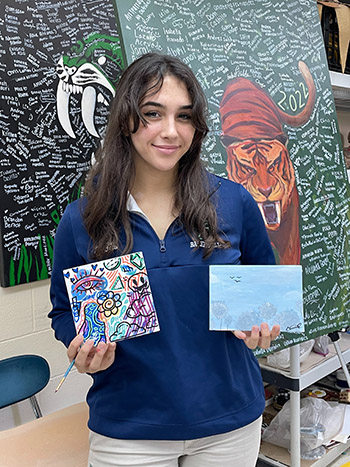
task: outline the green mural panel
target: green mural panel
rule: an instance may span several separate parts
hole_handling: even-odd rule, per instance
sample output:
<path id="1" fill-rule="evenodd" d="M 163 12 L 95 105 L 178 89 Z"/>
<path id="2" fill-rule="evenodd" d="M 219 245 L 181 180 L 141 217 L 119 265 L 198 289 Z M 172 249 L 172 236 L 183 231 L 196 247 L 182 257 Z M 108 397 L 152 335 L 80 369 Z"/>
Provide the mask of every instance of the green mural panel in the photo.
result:
<path id="1" fill-rule="evenodd" d="M 201 0 L 116 0 L 119 28 L 128 64 L 146 52 L 158 51 L 179 57 L 192 68 L 204 89 L 208 100 L 210 132 L 204 144 L 202 157 L 211 172 L 241 182 L 254 196 L 264 217 L 277 260 L 281 264 L 303 264 L 304 309 L 306 322 L 306 333 L 302 336 L 287 333 L 279 338 L 273 348 L 277 349 L 343 328 L 349 324 L 350 291 L 350 256 L 349 242 L 350 220 L 350 195 L 331 87 L 316 3 L 312 0 L 295 1 L 243 0 L 239 1 Z"/>

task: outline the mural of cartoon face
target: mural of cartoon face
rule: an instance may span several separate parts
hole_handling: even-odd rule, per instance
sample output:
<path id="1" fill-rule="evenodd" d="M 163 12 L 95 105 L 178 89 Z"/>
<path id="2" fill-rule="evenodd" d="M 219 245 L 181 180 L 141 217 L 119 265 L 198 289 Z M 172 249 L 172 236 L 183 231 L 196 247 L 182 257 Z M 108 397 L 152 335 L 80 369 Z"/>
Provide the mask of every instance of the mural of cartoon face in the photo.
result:
<path id="1" fill-rule="evenodd" d="M 287 148 L 287 142 L 288 138 L 283 129 L 283 123 L 296 127 L 305 124 L 310 117 L 314 107 L 316 91 L 313 79 L 308 68 L 305 63 L 299 61 L 299 69 L 305 80 L 308 90 L 308 99 L 302 111 L 296 115 L 290 115 L 280 109 L 266 92 L 257 84 L 245 78 L 236 78 L 227 85 L 220 106 L 220 112 L 223 132 L 222 141 L 227 151 L 227 167 L 228 178 L 242 184 L 252 195 L 258 204 L 278 260 L 280 264 L 299 264 L 300 259 L 299 212 L 299 200 L 296 186 L 294 169 Z"/>
<path id="2" fill-rule="evenodd" d="M 63 130 L 72 138 L 77 138 L 72 126 L 71 116 L 77 113 L 75 109 L 71 109 L 72 97 L 81 99 L 81 117 L 86 130 L 95 137 L 101 137 L 96 127 L 95 116 L 98 105 L 109 107 L 110 102 L 115 93 L 115 85 L 118 80 L 124 66 L 119 39 L 99 34 L 94 34 L 82 41 L 78 41 L 77 46 L 73 47 L 70 56 L 61 56 L 57 64 L 56 71 L 59 80 L 57 88 L 57 115 Z"/>

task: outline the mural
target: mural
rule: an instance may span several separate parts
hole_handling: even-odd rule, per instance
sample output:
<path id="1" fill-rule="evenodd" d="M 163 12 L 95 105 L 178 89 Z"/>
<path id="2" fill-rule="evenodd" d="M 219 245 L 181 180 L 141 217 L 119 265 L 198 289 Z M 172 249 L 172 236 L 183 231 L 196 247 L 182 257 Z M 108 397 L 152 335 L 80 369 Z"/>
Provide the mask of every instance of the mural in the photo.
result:
<path id="1" fill-rule="evenodd" d="M 107 342 L 113 342 L 159 331 L 159 327 L 142 251 L 132 254 L 97 262 L 63 271 L 66 285 L 71 304 L 76 331 L 84 336 L 84 340 L 93 339 L 95 347 L 100 341 Z"/>
<path id="2" fill-rule="evenodd" d="M 0 26 L 0 34 L 3 39 L 0 43 L 0 82 L 2 106 L 0 112 L 0 136 L 1 144 L 0 157 L 1 223 L 0 268 L 1 286 L 9 286 L 44 279 L 50 277 L 55 230 L 68 202 L 80 197 L 84 178 L 107 121 L 109 103 L 114 93 L 114 88 L 124 65 L 121 54 L 113 4 L 102 0 L 86 1 L 78 0 L 34 2 L 8 1 L 0 0 L 4 13 Z"/>
<path id="3" fill-rule="evenodd" d="M 314 0 L 272 2 L 264 0 L 192 0 L 119 0 L 114 4 L 100 0 L 67 0 L 63 2 L 29 2 L 0 0 L 4 13 L 0 23 L 0 84 L 2 105 L 0 112 L 0 159 L 1 221 L 0 274 L 2 287 L 48 278 L 50 274 L 55 230 L 67 203 L 80 196 L 84 177 L 106 124 L 109 104 L 120 73 L 124 66 L 121 47 L 128 63 L 147 51 L 160 51 L 179 57 L 193 69 L 207 96 L 209 111 L 209 133 L 204 143 L 202 157 L 210 172 L 240 181 L 252 192 L 262 212 L 278 261 L 283 264 L 301 264 L 303 268 L 305 334 L 281 336 L 273 348 L 281 348 L 349 325 L 350 283 L 350 194 L 317 9 Z M 115 24 L 115 8 L 120 26 L 121 40 Z M 232 92 L 237 93 L 233 105 L 230 96 Z M 252 117 L 249 124 L 245 118 L 249 111 Z"/>
<path id="4" fill-rule="evenodd" d="M 299 127 L 307 122 L 314 108 L 316 91 L 313 79 L 305 62 L 299 61 L 299 69 L 305 80 L 308 92 L 306 92 L 305 86 L 301 81 L 302 89 L 307 100 L 302 105 L 303 109 L 297 115 L 291 115 L 279 108 L 268 94 L 257 84 L 245 78 L 236 78 L 227 85 L 220 106 L 221 124 L 223 132 L 221 139 L 227 151 L 227 170 L 228 178 L 241 184 L 251 193 L 258 205 L 262 215 L 275 252 L 277 262 L 281 264 L 300 264 L 299 205 L 299 199 L 295 179 L 295 172 L 287 148 L 288 136 L 283 130 L 282 124 L 287 124 L 294 127 Z"/>
<path id="5" fill-rule="evenodd" d="M 100 34 L 94 34 L 72 47 L 72 56 L 62 56 L 59 60 L 56 70 L 59 80 L 57 88 L 57 113 L 58 119 L 64 131 L 72 138 L 77 138 L 72 128 L 71 118 L 74 114 L 75 109 L 70 109 L 70 96 L 81 97 L 80 105 L 81 109 L 81 119 L 87 131 L 94 137 L 101 137 L 105 121 L 99 134 L 95 126 L 95 114 L 98 105 L 103 105 L 108 109 L 111 100 L 115 92 L 115 86 L 123 67 L 123 60 L 120 45 L 119 38 L 104 36 Z"/>
<path id="6" fill-rule="evenodd" d="M 129 63 L 145 52 L 160 51 L 180 58 L 193 69 L 207 97 L 209 112 L 209 133 L 203 145 L 202 158 L 209 171 L 239 182 L 246 186 L 257 201 L 274 248 L 277 261 L 282 265 L 301 264 L 303 271 L 303 303 L 306 333 L 284 333 L 275 341 L 272 349 L 279 349 L 349 325 L 350 281 L 350 193 L 335 110 L 317 7 L 314 0 L 272 2 L 263 0 L 210 0 L 178 1 L 118 0 L 116 4 L 121 38 Z"/>

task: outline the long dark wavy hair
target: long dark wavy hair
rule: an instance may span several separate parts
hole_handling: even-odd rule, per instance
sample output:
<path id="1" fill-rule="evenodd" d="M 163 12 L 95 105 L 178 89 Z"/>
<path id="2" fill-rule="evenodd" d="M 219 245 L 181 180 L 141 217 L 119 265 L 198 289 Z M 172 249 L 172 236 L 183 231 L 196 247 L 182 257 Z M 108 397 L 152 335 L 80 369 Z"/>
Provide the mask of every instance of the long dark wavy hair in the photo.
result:
<path id="1" fill-rule="evenodd" d="M 209 188 L 207 175 L 200 158 L 200 154 L 202 142 L 208 131 L 206 120 L 207 106 L 206 99 L 201 87 L 190 68 L 177 58 L 156 53 L 148 53 L 133 62 L 123 73 L 117 85 L 116 93 L 111 106 L 104 141 L 95 154 L 95 162 L 92 166 L 85 183 L 84 194 L 87 201 L 83 214 L 84 223 L 92 242 L 92 249 L 90 256 L 94 259 L 103 259 L 110 256 L 116 249 L 123 254 L 130 252 L 133 246 L 133 238 L 130 220 L 127 208 L 127 199 L 134 175 L 134 165 L 130 133 L 135 133 L 141 125 L 148 125 L 140 111 L 140 107 L 145 97 L 158 93 L 162 86 L 165 76 L 174 76 L 185 84 L 192 101 L 192 121 L 195 131 L 191 146 L 179 161 L 174 206 L 179 215 L 179 221 L 194 242 L 205 244 L 204 257 L 209 256 L 215 247 L 228 247 L 229 243 L 221 238 L 217 230 L 217 216 Z M 125 239 L 121 245 L 120 234 L 122 227 L 125 232 Z"/>

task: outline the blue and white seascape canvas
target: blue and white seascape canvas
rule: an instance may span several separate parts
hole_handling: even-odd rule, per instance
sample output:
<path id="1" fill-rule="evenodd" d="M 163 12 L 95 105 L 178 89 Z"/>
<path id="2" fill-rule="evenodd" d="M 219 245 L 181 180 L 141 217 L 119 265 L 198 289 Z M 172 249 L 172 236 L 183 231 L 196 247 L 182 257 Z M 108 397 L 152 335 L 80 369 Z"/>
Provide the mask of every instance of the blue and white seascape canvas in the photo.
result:
<path id="1" fill-rule="evenodd" d="M 282 332 L 304 332 L 303 304 L 302 293 L 302 266 L 298 265 L 210 265 L 210 307 L 209 330 L 236 330 L 249 331 L 252 326 L 267 322 L 271 328 L 275 324 L 279 324 Z"/>

